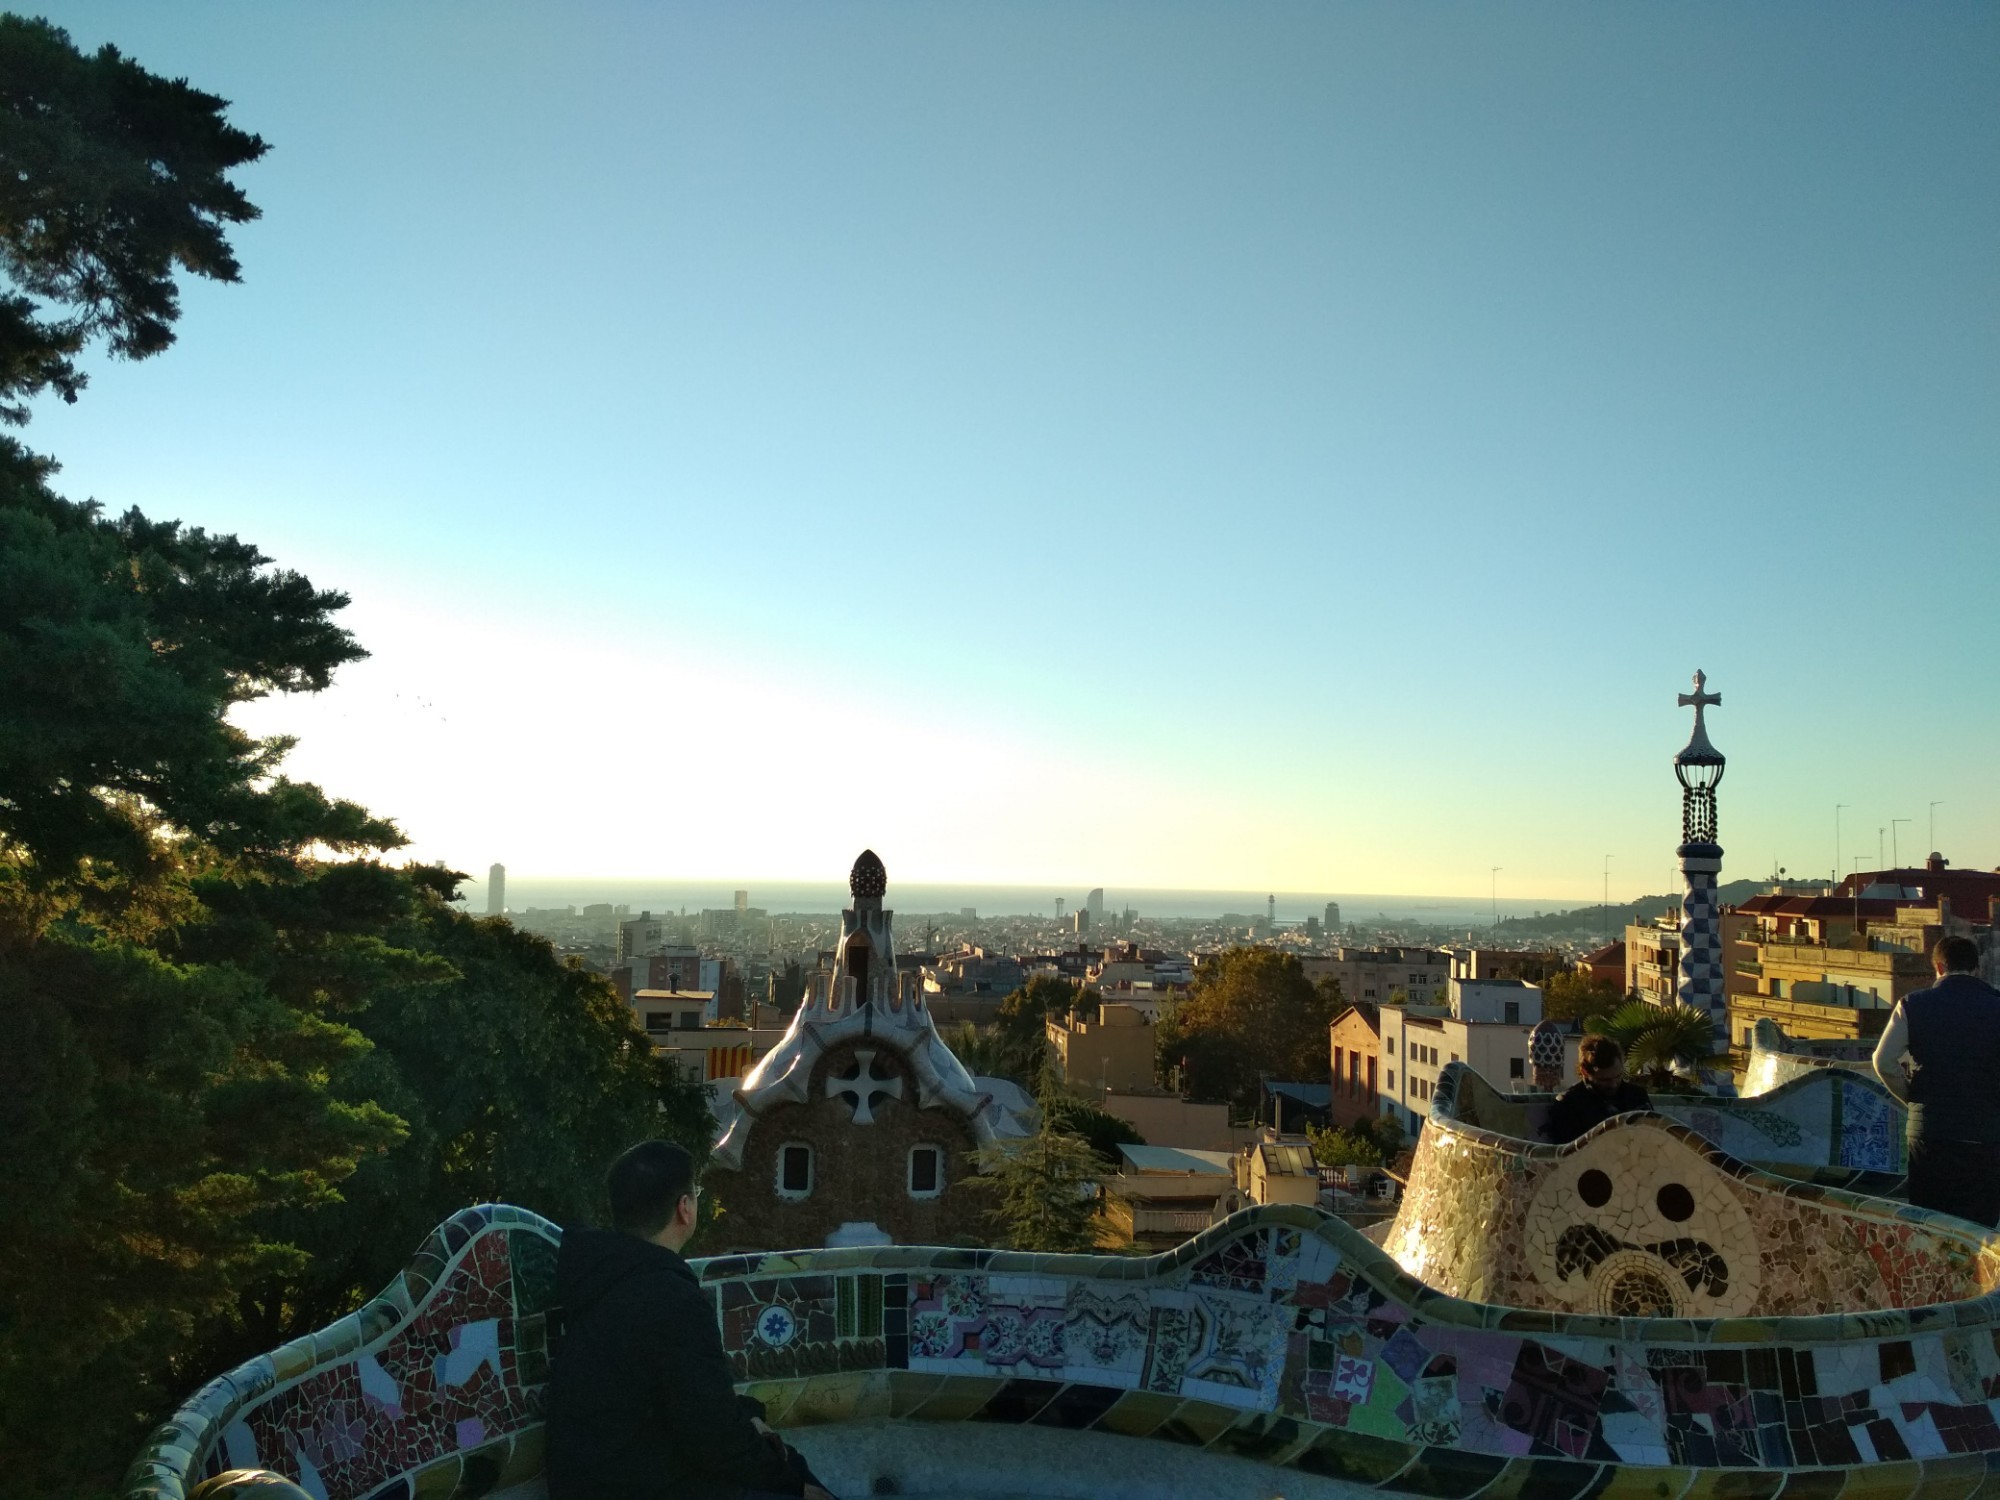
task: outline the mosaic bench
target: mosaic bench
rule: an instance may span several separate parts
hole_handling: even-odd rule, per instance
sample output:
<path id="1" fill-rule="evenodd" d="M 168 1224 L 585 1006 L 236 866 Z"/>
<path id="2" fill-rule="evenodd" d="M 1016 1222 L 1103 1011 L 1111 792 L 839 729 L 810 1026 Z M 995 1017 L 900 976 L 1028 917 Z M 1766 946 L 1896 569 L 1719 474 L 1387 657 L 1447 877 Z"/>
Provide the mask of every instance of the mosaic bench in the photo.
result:
<path id="1" fill-rule="evenodd" d="M 1754 1097 L 1654 1094 L 1653 1112 L 1692 1130 L 1728 1154 L 1779 1175 L 1858 1189 L 1876 1196 L 1900 1195 L 1907 1175 L 1905 1134 L 1906 1108 L 1875 1078 L 1845 1068 L 1820 1066 L 1799 1070 Z M 1441 1077 L 1431 1116 L 1485 1129 L 1516 1140 L 1536 1143 L 1556 1096 L 1548 1093 L 1503 1093 L 1463 1063 L 1447 1095 Z"/>
<path id="2" fill-rule="evenodd" d="M 1956 1303 L 1787 1317 L 1639 1318 L 1517 1308 L 1463 1300 L 1424 1284 L 1355 1230 L 1309 1206 L 1248 1209 L 1173 1251 L 1143 1260 L 897 1246 L 698 1260 L 741 1380 L 842 1494 L 865 1494 L 881 1480 L 908 1494 L 1138 1497 L 1207 1495 L 1237 1500 L 1384 1493 L 1463 1497 L 2000 1495 L 2000 1300 L 1990 1291 Z M 199 1492 L 384 1500 L 539 1494 L 540 1322 L 559 1230 L 522 1209 L 491 1205 L 462 1212 L 439 1228 L 390 1290 L 347 1319 L 211 1382 L 159 1430 L 129 1474 L 125 1500 L 180 1500 Z M 1908 1254 L 1917 1241 L 1958 1247 L 1961 1271 L 1983 1285 L 1995 1251 L 1954 1220 L 1884 1209 L 1882 1253 L 1920 1281 L 1926 1273 Z M 261 1492 L 230 1473 L 268 1470 Z"/>
<path id="3" fill-rule="evenodd" d="M 1788 1037 L 1778 1024 L 1764 1017 L 1752 1029 L 1750 1053 L 1741 1092 L 1746 1097 L 1763 1095 L 1796 1078 L 1820 1071 L 1835 1070 L 1861 1076 L 1880 1087 L 1873 1068 L 1874 1039 L 1801 1039 Z"/>

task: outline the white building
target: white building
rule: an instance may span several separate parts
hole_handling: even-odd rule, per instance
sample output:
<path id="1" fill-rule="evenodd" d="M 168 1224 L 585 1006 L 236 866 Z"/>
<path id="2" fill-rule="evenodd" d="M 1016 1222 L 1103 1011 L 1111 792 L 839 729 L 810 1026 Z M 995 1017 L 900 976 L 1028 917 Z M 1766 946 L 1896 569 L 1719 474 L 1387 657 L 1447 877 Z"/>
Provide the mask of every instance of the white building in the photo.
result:
<path id="1" fill-rule="evenodd" d="M 1465 1062 L 1501 1091 L 1528 1089 L 1528 1035 L 1542 1016 L 1541 988 L 1518 981 L 1449 980 L 1447 1006 L 1383 1005 L 1380 1009 L 1381 1063 L 1380 1108 L 1414 1137 L 1428 1113 L 1440 1072 L 1449 1063 Z"/>

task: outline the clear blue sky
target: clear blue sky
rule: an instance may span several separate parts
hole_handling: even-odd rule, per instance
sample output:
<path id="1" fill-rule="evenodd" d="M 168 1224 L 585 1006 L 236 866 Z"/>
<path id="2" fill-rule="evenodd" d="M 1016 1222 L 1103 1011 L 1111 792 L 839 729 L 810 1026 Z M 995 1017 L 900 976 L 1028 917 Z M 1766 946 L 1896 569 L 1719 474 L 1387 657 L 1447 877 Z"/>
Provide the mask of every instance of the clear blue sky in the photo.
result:
<path id="1" fill-rule="evenodd" d="M 245 285 L 188 292 L 180 345 L 150 364 L 99 368 L 81 405 L 40 409 L 27 437 L 64 461 L 69 491 L 235 531 L 357 600 L 350 620 L 377 654 L 320 701 L 259 716 L 305 735 L 295 767 L 402 820 L 422 853 L 529 874 L 836 878 L 862 842 L 911 879 L 1486 893 L 1596 899 L 1609 852 L 1614 897 L 1665 886 L 1677 837 L 1678 692 L 1698 665 L 1718 691 L 1727 875 L 1830 868 L 1837 801 L 1849 858 L 1895 826 L 1905 856 L 1936 836 L 1955 863 L 1998 864 L 2000 461 L 2000 9 L 1990 4 L 282 6 L 90 2 L 46 11 L 75 35 L 221 94 L 274 149 L 240 178 L 266 216 L 239 236 Z"/>

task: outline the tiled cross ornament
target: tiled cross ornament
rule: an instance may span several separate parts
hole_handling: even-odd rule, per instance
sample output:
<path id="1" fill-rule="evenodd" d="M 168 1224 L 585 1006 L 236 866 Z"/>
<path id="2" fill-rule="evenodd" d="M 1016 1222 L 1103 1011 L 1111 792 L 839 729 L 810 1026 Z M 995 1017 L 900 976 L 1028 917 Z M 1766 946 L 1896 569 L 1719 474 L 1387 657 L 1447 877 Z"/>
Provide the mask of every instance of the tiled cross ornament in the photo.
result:
<path id="1" fill-rule="evenodd" d="M 872 1108 L 877 1099 L 890 1097 L 901 1098 L 903 1093 L 903 1079 L 898 1073 L 879 1078 L 874 1071 L 875 1050 L 856 1050 L 854 1072 L 846 1078 L 829 1077 L 826 1081 L 827 1098 L 850 1098 L 854 1107 L 853 1122 L 858 1125 L 874 1123 Z"/>

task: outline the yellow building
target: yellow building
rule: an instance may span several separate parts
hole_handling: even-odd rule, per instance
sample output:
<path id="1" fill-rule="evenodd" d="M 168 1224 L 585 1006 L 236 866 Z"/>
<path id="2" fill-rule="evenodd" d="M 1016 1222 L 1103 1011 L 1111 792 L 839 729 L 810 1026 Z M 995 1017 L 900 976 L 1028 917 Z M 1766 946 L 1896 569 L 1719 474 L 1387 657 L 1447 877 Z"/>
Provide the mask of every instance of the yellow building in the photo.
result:
<path id="1" fill-rule="evenodd" d="M 1099 1007 L 1099 1020 L 1089 1022 L 1075 1015 L 1050 1018 L 1046 1024 L 1047 1041 L 1061 1078 L 1076 1092 L 1147 1089 L 1153 1085 L 1155 1074 L 1155 1034 L 1147 1016 L 1131 1005 L 1107 1003 Z"/>
<path id="2" fill-rule="evenodd" d="M 1938 907 L 1903 903 L 1892 899 L 1842 896 L 1787 896 L 1774 894 L 1752 898 L 1737 909 L 1744 926 L 1724 946 L 1731 979 L 1729 998 L 1731 1041 L 1747 1047 L 1757 1019 L 1773 1019 L 1789 1036 L 1804 1039 L 1863 1039 L 1879 1035 L 1896 1003 L 1907 994 L 1936 982 L 1928 953 L 1945 929 L 1945 916 Z"/>

